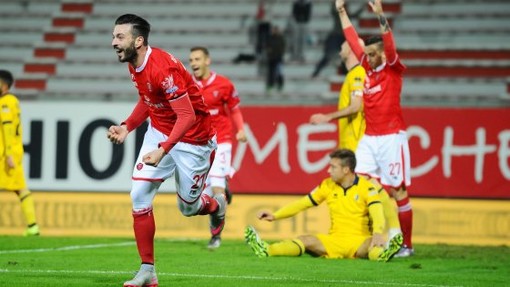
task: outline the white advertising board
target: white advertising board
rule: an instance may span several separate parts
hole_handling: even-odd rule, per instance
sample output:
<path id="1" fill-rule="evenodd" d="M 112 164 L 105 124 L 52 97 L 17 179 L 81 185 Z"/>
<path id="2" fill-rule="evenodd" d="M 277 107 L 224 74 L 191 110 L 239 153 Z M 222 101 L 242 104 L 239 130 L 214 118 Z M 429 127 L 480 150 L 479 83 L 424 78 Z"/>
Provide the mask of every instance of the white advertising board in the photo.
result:
<path id="1" fill-rule="evenodd" d="M 20 105 L 22 109 L 23 139 L 25 150 L 24 167 L 29 188 L 33 190 L 64 191 L 87 191 L 126 192 L 131 189 L 131 176 L 134 162 L 146 128 L 131 132 L 126 142 L 122 145 L 114 145 L 105 137 L 109 125 L 121 123 L 131 112 L 135 104 L 131 103 L 89 102 L 25 102 Z M 173 178 L 162 184 L 161 191 L 175 191 L 175 184 Z"/>

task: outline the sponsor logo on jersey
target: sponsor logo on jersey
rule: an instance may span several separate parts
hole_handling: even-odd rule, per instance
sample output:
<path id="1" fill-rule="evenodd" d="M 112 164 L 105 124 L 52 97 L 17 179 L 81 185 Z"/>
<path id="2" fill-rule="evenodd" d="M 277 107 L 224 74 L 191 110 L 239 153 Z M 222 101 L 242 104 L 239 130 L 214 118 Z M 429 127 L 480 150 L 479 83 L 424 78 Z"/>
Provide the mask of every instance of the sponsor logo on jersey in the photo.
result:
<path id="1" fill-rule="evenodd" d="M 145 104 L 147 104 L 149 106 L 157 108 L 163 108 L 164 106 L 164 104 L 162 103 L 152 103 L 150 99 L 147 95 L 144 94 L 143 96 Z"/>
<path id="2" fill-rule="evenodd" d="M 178 90 L 180 88 L 174 84 L 174 80 L 172 75 L 170 75 L 165 78 L 161 84 L 163 88 L 167 94 L 172 94 Z"/>

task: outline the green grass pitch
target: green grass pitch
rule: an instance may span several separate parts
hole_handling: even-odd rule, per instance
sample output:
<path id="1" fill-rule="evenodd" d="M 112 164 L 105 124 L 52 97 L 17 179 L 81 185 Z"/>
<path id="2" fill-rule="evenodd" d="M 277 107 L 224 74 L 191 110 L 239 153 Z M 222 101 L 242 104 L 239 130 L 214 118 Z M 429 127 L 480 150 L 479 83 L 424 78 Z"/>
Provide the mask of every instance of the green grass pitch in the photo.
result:
<path id="1" fill-rule="evenodd" d="M 416 255 L 410 258 L 396 258 L 387 263 L 373 262 L 366 260 L 333 260 L 314 258 L 306 255 L 299 258 L 286 257 L 262 258 L 255 257 L 247 245 L 241 240 L 224 240 L 221 248 L 215 251 L 206 250 L 207 240 L 184 240 L 156 239 L 156 263 L 160 286 L 202 287 L 253 286 L 404 286 L 424 287 L 445 286 L 510 286 L 510 248 L 503 246 L 493 247 L 438 245 L 415 245 Z M 139 266 L 139 261 L 134 240 L 130 238 L 22 237 L 0 236 L 0 286 L 28 286 L 75 287 L 98 286 L 122 286 L 123 282 L 130 279 Z"/>

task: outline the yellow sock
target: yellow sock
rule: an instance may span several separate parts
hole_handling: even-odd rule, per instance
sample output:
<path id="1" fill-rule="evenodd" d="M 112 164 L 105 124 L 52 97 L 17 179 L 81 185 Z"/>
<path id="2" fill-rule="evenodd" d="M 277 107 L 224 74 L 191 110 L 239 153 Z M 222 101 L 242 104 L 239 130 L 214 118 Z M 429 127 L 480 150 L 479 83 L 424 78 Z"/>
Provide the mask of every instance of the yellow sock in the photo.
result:
<path id="1" fill-rule="evenodd" d="M 20 198 L 21 208 L 23 213 L 26 220 L 27 225 L 30 226 L 36 224 L 36 220 L 34 204 L 33 198 L 31 192 L 28 190 L 23 190 L 18 193 L 19 200 Z"/>
<path id="2" fill-rule="evenodd" d="M 268 255 L 271 256 L 298 256 L 302 255 L 305 251 L 305 247 L 302 241 L 298 239 L 295 239 L 291 240 L 286 240 L 274 243 L 268 246 Z"/>
<path id="3" fill-rule="evenodd" d="M 384 250 L 382 247 L 374 247 L 370 249 L 368 254 L 369 260 L 378 260 L 380 255 Z"/>
<path id="4" fill-rule="evenodd" d="M 396 230 L 400 231 L 401 229 L 397 211 L 396 206 L 385 190 L 381 188 L 379 192 L 384 211 L 385 219 L 387 223 L 387 227 L 389 228 L 391 234 L 392 232 Z"/>

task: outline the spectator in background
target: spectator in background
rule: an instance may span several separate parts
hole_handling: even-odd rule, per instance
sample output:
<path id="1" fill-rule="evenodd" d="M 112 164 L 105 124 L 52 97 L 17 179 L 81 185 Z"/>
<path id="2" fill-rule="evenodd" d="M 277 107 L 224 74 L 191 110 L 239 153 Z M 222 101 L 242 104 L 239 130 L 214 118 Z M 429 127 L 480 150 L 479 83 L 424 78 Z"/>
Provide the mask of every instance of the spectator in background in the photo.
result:
<path id="1" fill-rule="evenodd" d="M 331 220 L 329 234 L 302 235 L 297 238 L 269 244 L 261 240 L 253 227 L 249 226 L 245 229 L 245 239 L 254 252 L 258 257 L 277 256 L 299 256 L 305 253 L 315 256 L 334 259 L 365 258 L 372 260 L 389 261 L 399 249 L 402 242 L 402 236 L 392 238 L 388 245 L 382 234 L 385 226 L 385 221 L 379 195 L 374 186 L 367 180 L 354 174 L 356 159 L 353 151 L 345 149 L 339 149 L 330 153 L 330 159 L 328 171 L 330 177 L 324 180 L 313 190 L 307 195 L 282 207 L 275 212 L 263 211 L 258 214 L 259 220 L 274 221 L 289 218 L 309 208 L 325 202 L 328 207 Z"/>
<path id="2" fill-rule="evenodd" d="M 401 257 L 410 256 L 415 252 L 412 248 L 412 225 L 413 213 L 407 189 L 411 185 L 410 168 L 410 155 L 405 125 L 400 102 L 400 97 L 403 81 L 403 73 L 406 68 L 402 63 L 396 51 L 396 47 L 392 32 L 383 11 L 381 0 L 375 0 L 369 4 L 379 21 L 382 36 L 376 36 L 367 40 L 365 48 L 358 43 L 358 35 L 351 22 L 344 5 L 344 0 L 336 0 L 336 6 L 346 39 L 355 55 L 367 72 L 363 99 L 366 122 L 366 131 L 357 148 L 356 155 L 360 163 L 356 169 L 358 173 L 374 178 L 379 179 L 381 184 L 390 190 L 397 203 L 399 213 L 398 214 L 404 237 L 404 245 L 396 256 Z"/>
<path id="3" fill-rule="evenodd" d="M 267 46 L 271 32 L 271 26 L 268 13 L 269 13 L 267 5 L 265 0 L 259 0 L 256 17 L 256 21 L 257 25 L 256 29 L 255 50 L 257 58 L 261 58 L 265 56 L 265 49 Z"/>
<path id="4" fill-rule="evenodd" d="M 306 37 L 308 33 L 308 25 L 310 21 L 312 12 L 312 2 L 308 0 L 297 0 L 293 3 L 292 12 L 293 19 L 295 23 L 295 28 L 293 34 L 291 60 L 296 61 L 305 62 L 304 47 L 306 43 Z"/>
<path id="5" fill-rule="evenodd" d="M 20 201 L 22 213 L 23 213 L 27 227 L 24 232 L 24 236 L 36 236 L 40 234 L 39 226 L 37 225 L 33 198 L 31 193 L 26 184 L 23 165 L 23 161 L 24 149 L 22 139 L 22 135 L 21 112 L 18 98 L 10 92 L 14 79 L 11 73 L 6 70 L 0 70 L 0 121 L 1 125 L 0 132 L 0 191 L 10 191 L 15 192 Z"/>
<path id="6" fill-rule="evenodd" d="M 240 53 L 233 59 L 233 63 L 236 64 L 243 62 L 252 63 L 256 61 L 258 65 L 258 76 L 264 76 L 267 62 L 265 50 L 271 33 L 270 13 L 272 2 L 272 0 L 259 0 L 257 6 L 257 10 L 248 30 L 248 39 L 251 45 L 253 43 L 253 51 Z"/>
<path id="7" fill-rule="evenodd" d="M 112 46 L 120 62 L 127 63 L 131 79 L 139 93 L 139 99 L 133 111 L 123 123 L 109 127 L 107 134 L 108 139 L 115 144 L 123 144 L 129 133 L 151 118 L 132 174 L 132 188 L 130 193 L 132 204 L 133 227 L 138 251 L 141 261 L 140 269 L 133 279 L 124 283 L 124 287 L 157 286 L 158 281 L 155 269 L 154 238 L 156 229 L 153 208 L 153 200 L 162 182 L 175 175 L 177 190 L 177 205 L 183 216 L 212 215 L 211 226 L 215 231 L 223 228 L 227 203 L 224 194 L 218 194 L 211 197 L 203 192 L 205 181 L 213 159 L 216 146 L 215 132 L 211 125 L 211 118 L 200 90 L 182 63 L 171 54 L 161 49 L 149 46 L 148 41 L 151 25 L 144 19 L 134 14 L 125 14 L 116 19 L 113 34 Z"/>
<path id="8" fill-rule="evenodd" d="M 243 116 L 239 107 L 240 103 L 240 99 L 237 90 L 231 81 L 226 77 L 216 73 L 210 69 L 211 59 L 208 48 L 202 47 L 192 47 L 190 50 L 189 60 L 195 83 L 202 89 L 202 93 L 212 119 L 212 125 L 216 129 L 218 146 L 213 163 L 207 177 L 205 193 L 213 197 L 218 194 L 225 194 L 230 204 L 231 195 L 227 188 L 227 180 L 231 177 L 232 173 L 231 161 L 232 155 L 232 142 L 234 139 L 240 142 L 246 142 L 247 139 L 244 130 L 244 125 Z M 221 246 L 221 229 L 217 230 L 213 225 L 210 226 L 211 238 L 208 245 L 208 249 L 215 249 Z M 232 121 L 237 131 L 235 135 L 233 133 Z"/>
<path id="9" fill-rule="evenodd" d="M 286 43 L 285 39 L 280 30 L 279 26 L 273 26 L 271 34 L 268 41 L 267 50 L 268 69 L 266 85 L 267 91 L 270 95 L 272 93 L 272 89 L 276 86 L 276 87 L 279 92 L 283 90 L 284 84 L 283 63 Z"/>
<path id="10" fill-rule="evenodd" d="M 330 11 L 331 17 L 333 21 L 332 30 L 327 34 L 323 44 L 323 55 L 319 61 L 316 65 L 311 77 L 316 78 L 320 73 L 332 60 L 336 58 L 337 52 L 342 44 L 345 40 L 343 33 L 341 24 L 338 20 L 338 15 L 334 1 L 332 3 Z M 355 12 L 351 14 L 351 18 L 358 18 L 363 11 L 366 5 L 360 5 Z M 340 67 L 340 74 L 346 74 L 349 69 L 345 67 L 345 63 L 343 60 Z"/>
<path id="11" fill-rule="evenodd" d="M 338 53 L 339 48 L 345 40 L 342 32 L 338 30 L 336 31 L 330 31 L 327 36 L 324 42 L 323 52 L 323 56 L 317 63 L 313 72 L 311 76 L 312 78 L 316 78 L 320 73 L 322 69 L 326 67 L 326 66 L 331 60 L 335 58 Z"/>

